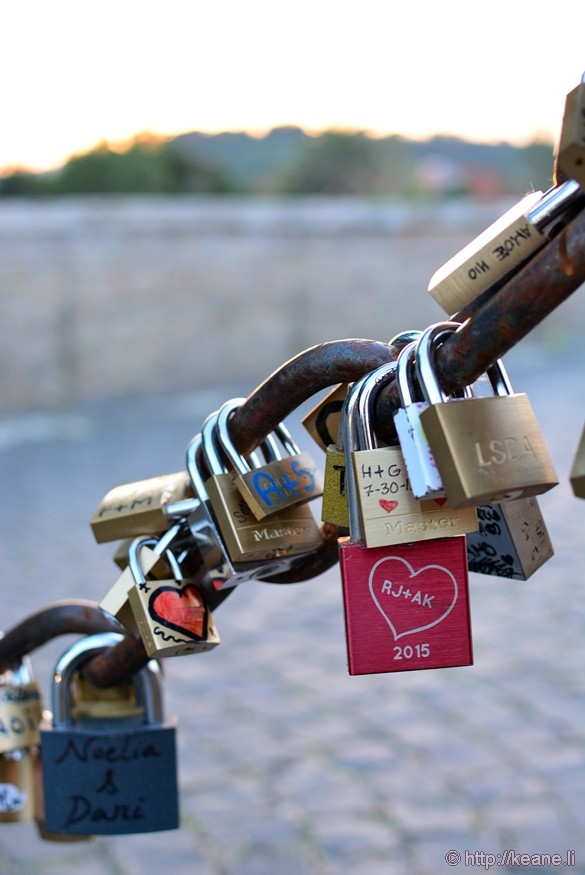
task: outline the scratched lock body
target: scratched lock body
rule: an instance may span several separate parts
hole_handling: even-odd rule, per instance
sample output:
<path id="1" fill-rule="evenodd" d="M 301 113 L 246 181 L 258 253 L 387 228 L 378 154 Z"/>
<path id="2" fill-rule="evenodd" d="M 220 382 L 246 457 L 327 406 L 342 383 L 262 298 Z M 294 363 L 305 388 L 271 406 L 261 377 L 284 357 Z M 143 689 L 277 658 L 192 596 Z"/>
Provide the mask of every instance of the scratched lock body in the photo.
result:
<path id="1" fill-rule="evenodd" d="M 479 527 L 477 532 L 468 533 L 467 540 L 468 571 L 516 580 L 526 580 L 554 554 L 547 528 L 536 497 L 530 497 L 479 506 L 477 510 Z"/>
<path id="2" fill-rule="evenodd" d="M 357 486 L 350 457 L 347 462 L 347 487 L 350 537 L 339 539 L 339 558 L 341 570 L 349 673 L 353 675 L 471 665 L 473 661 L 469 604 L 465 536 L 461 535 L 372 548 L 367 548 L 357 495 Z M 379 378 L 392 373 L 391 366 L 386 365 L 354 385 L 343 412 L 344 444 L 349 453 L 359 437 L 359 393 L 369 393 L 382 384 Z"/>
<path id="3" fill-rule="evenodd" d="M 236 449 L 229 432 L 229 418 L 246 399 L 240 398 L 229 401 L 220 408 L 217 420 L 217 436 L 222 448 L 235 472 L 234 484 L 248 506 L 258 520 L 283 512 L 321 495 L 323 488 L 323 477 L 310 455 L 300 451 L 284 423 L 279 423 L 275 430 L 269 434 L 263 443 L 270 449 L 272 458 L 258 468 L 252 468 Z"/>
<path id="4" fill-rule="evenodd" d="M 152 660 L 134 676 L 134 686 L 141 713 L 133 716 L 73 719 L 71 697 L 73 676 L 86 660 L 119 642 L 123 637 L 114 632 L 85 637 L 68 648 L 56 664 L 52 688 L 52 725 L 41 731 L 41 757 L 45 828 L 51 834 L 90 835 L 127 834 L 176 829 L 179 825 L 179 815 L 175 726 L 164 719 L 159 665 Z"/>
<path id="5" fill-rule="evenodd" d="M 446 398 L 439 385 L 434 368 L 435 337 L 453 329 L 444 328 L 454 323 L 437 323 L 423 332 L 416 349 L 416 364 L 419 383 L 429 405 L 421 414 L 421 423 L 430 443 L 451 507 L 458 508 L 538 495 L 555 486 L 558 482 L 544 439 L 527 395 L 513 393 L 500 360 L 486 371 L 496 394 L 484 397 Z"/>

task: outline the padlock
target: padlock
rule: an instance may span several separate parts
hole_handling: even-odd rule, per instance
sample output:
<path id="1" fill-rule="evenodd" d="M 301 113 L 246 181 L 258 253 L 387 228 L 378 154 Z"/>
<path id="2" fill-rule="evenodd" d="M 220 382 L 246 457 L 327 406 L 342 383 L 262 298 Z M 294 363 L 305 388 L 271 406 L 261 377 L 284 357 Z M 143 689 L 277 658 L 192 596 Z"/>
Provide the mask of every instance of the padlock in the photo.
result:
<path id="1" fill-rule="evenodd" d="M 0 823 L 28 822 L 34 819 L 34 764 L 38 755 L 39 727 L 42 717 L 42 691 L 40 685 L 33 677 L 30 661 L 25 657 L 19 664 L 0 673 Z"/>
<path id="2" fill-rule="evenodd" d="M 434 367 L 435 337 L 454 330 L 448 323 L 437 323 L 426 330 L 418 342 L 416 350 L 416 365 L 418 382 L 429 407 L 421 412 L 421 422 L 430 444 L 447 494 L 453 508 L 458 508 L 533 496 L 547 491 L 558 483 L 552 462 L 527 394 L 514 394 L 501 361 L 497 362 L 486 371 L 495 394 L 490 396 L 447 399 L 440 387 Z"/>
<path id="3" fill-rule="evenodd" d="M 109 491 L 99 504 L 91 520 L 91 526 L 96 542 L 101 543 L 132 537 L 159 534 L 169 529 L 169 518 L 165 511 L 165 505 L 193 497 L 190 480 L 186 471 L 175 473 L 120 485 Z"/>
<path id="4" fill-rule="evenodd" d="M 141 566 L 140 551 L 141 541 L 133 542 L 129 555 L 129 565 L 136 583 L 129 591 L 129 604 L 148 657 L 169 657 L 207 651 L 221 643 L 211 612 L 207 607 L 203 593 L 194 581 L 184 578 L 178 561 L 170 549 L 165 552 L 164 557 L 172 570 L 174 577 L 161 580 L 147 581 Z"/>
<path id="5" fill-rule="evenodd" d="M 364 535 L 367 547 L 375 547 L 467 533 L 477 529 L 477 517 L 474 507 L 453 511 L 447 497 L 430 498 L 420 501 L 414 498 L 400 446 L 378 446 L 373 425 L 373 406 L 378 388 L 394 376 L 397 369 L 397 362 L 391 362 L 369 376 L 357 397 L 356 432 L 358 440 L 351 448 L 345 447 L 347 465 L 348 454 L 353 466 L 352 476 L 357 493 Z M 341 417 L 348 415 L 345 407 Z"/>
<path id="6" fill-rule="evenodd" d="M 567 95 L 558 146 L 555 152 L 555 174 L 559 177 L 577 181 L 585 189 L 585 73 L 580 83 Z"/>
<path id="7" fill-rule="evenodd" d="M 74 720 L 71 711 L 71 690 L 73 674 L 80 669 L 85 661 L 119 642 L 123 638 L 114 632 L 85 637 L 68 648 L 55 667 L 52 689 L 52 726 L 41 730 L 40 749 L 44 795 L 44 828 L 52 834 L 94 835 L 138 833 L 177 829 L 179 822 L 175 724 L 164 720 L 160 668 L 154 659 L 134 675 L 136 696 L 143 709 L 142 715 Z"/>
<path id="8" fill-rule="evenodd" d="M 269 580 L 294 568 L 297 563 L 302 563 L 310 551 L 279 556 L 279 550 L 284 551 L 286 547 L 281 538 L 303 535 L 301 531 L 291 531 L 290 536 L 276 527 L 262 525 L 256 521 L 252 523 L 253 516 L 233 486 L 233 492 L 239 498 L 229 497 L 234 503 L 234 521 L 252 530 L 245 536 L 248 544 L 258 546 L 261 558 L 245 562 L 232 559 L 227 544 L 231 540 L 228 527 L 221 528 L 212 504 L 205 480 L 206 472 L 202 472 L 202 434 L 196 434 L 187 447 L 187 466 L 199 504 L 187 519 L 187 524 L 194 542 L 209 573 L 206 581 L 202 585 L 209 605 L 215 604 L 214 594 L 251 580 Z M 272 541 L 281 539 L 281 548 L 271 547 Z M 213 421 L 209 420 L 206 428 L 213 430 Z M 236 508 L 240 508 L 240 521 L 236 515 Z M 319 539 L 318 544 L 322 544 L 321 535 L 317 527 Z M 245 507 L 242 513 L 241 504 Z"/>
<path id="9" fill-rule="evenodd" d="M 257 519 L 261 520 L 276 513 L 281 513 L 321 495 L 323 490 L 323 477 L 309 453 L 301 452 L 284 423 L 279 423 L 271 434 L 273 448 L 281 444 L 287 454 L 278 453 L 277 457 L 258 468 L 251 468 L 244 457 L 236 449 L 229 433 L 229 419 L 246 399 L 240 398 L 229 401 L 222 405 L 217 416 L 216 434 L 223 451 L 235 473 L 234 484 Z"/>
<path id="10" fill-rule="evenodd" d="M 351 385 L 347 383 L 341 383 L 332 388 L 318 404 L 302 418 L 302 424 L 321 449 L 326 452 L 329 446 L 336 443 L 339 426 L 340 413 Z"/>
<path id="11" fill-rule="evenodd" d="M 136 579 L 127 557 L 124 569 L 117 579 L 99 603 L 100 607 L 118 619 L 135 637 L 140 637 L 134 614 L 129 603 L 129 593 L 136 583 Z M 128 554 L 136 540 L 140 543 L 141 553 L 141 567 L 143 574 L 159 578 L 168 572 L 168 567 L 161 555 L 182 531 L 180 523 L 174 523 L 160 539 L 145 539 L 142 535 L 128 543 Z"/>
<path id="12" fill-rule="evenodd" d="M 394 414 L 395 427 L 413 495 L 417 498 L 441 498 L 445 496 L 445 492 L 435 459 L 420 420 L 420 414 L 428 405 L 424 400 L 414 398 L 412 371 L 414 362 L 413 357 L 416 341 L 403 348 L 399 356 L 396 371 L 396 384 L 401 405 Z"/>
<path id="13" fill-rule="evenodd" d="M 202 427 L 202 451 L 204 460 L 211 476 L 206 480 L 205 485 L 213 510 L 233 561 L 264 561 L 313 551 L 322 544 L 322 537 L 310 507 L 304 504 L 289 508 L 271 516 L 260 524 L 237 488 L 237 476 L 233 470 L 228 470 L 230 458 L 224 455 L 224 443 L 230 443 L 228 434 L 221 435 L 219 412 L 208 417 Z"/>
<path id="14" fill-rule="evenodd" d="M 585 427 L 584 425 L 581 435 L 580 441 L 571 467 L 570 480 L 574 495 L 580 498 L 585 498 Z"/>
<path id="15" fill-rule="evenodd" d="M 484 505 L 477 507 L 479 527 L 477 531 L 467 535 L 468 571 L 511 579 L 526 580 L 554 554 L 549 535 L 536 498 L 530 497 Z"/>
<path id="16" fill-rule="evenodd" d="M 539 191 L 530 193 L 442 266 L 431 278 L 428 289 L 429 293 L 449 315 L 455 314 L 481 295 L 493 292 L 526 261 L 548 242 L 560 221 L 571 213 L 577 202 L 582 202 L 583 193 L 575 180 L 570 180 L 545 192 Z"/>
<path id="17" fill-rule="evenodd" d="M 438 668 L 468 665 L 473 663 L 469 607 L 465 536 L 461 535 L 375 548 L 366 548 L 352 462 L 347 458 L 347 485 L 351 536 L 339 540 L 339 552 L 345 620 L 348 667 L 350 675 Z M 348 451 L 360 441 L 360 416 L 358 402 L 361 391 L 371 392 L 392 371 L 384 366 L 367 378 L 355 384 L 347 400 L 342 422 L 345 431 L 344 444 Z"/>
<path id="18" fill-rule="evenodd" d="M 328 445 L 325 460 L 324 487 L 323 491 L 321 515 L 322 521 L 335 525 L 341 528 L 349 528 L 349 515 L 347 499 L 345 489 L 345 452 L 337 443 Z"/>

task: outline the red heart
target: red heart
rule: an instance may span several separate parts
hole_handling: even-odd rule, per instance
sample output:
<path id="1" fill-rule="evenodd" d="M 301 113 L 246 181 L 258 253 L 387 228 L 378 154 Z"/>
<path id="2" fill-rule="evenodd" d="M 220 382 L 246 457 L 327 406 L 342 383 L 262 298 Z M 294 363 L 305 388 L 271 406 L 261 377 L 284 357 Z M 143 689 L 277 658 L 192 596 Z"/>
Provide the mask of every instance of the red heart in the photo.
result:
<path id="1" fill-rule="evenodd" d="M 444 620 L 454 608 L 458 597 L 458 587 L 454 575 L 446 567 L 436 564 L 428 564 L 416 571 L 408 561 L 399 556 L 388 556 L 375 563 L 369 577 L 369 585 L 371 596 L 391 629 L 395 639 L 431 628 Z"/>
<path id="2" fill-rule="evenodd" d="M 181 589 L 171 586 L 160 586 L 152 595 L 149 602 L 149 613 L 153 619 L 160 622 L 166 626 L 197 640 L 202 640 L 206 633 L 206 608 L 199 590 L 194 585 L 187 585 Z"/>
<path id="3" fill-rule="evenodd" d="M 440 498 L 436 498 L 434 499 L 435 503 L 439 505 L 441 507 L 448 502 L 448 497 L 444 497 Z"/>
<path id="4" fill-rule="evenodd" d="M 398 506 L 398 501 L 393 500 L 379 499 L 379 505 L 382 509 L 388 513 L 392 513 Z"/>

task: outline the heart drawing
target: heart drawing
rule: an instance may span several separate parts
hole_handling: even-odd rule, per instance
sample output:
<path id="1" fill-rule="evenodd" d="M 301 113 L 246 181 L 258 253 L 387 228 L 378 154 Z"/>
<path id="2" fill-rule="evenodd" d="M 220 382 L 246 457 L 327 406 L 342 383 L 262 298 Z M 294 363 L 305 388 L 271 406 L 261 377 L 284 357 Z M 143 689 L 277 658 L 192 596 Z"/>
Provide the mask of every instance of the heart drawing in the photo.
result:
<path id="1" fill-rule="evenodd" d="M 180 589 L 170 586 L 162 586 L 152 593 L 149 603 L 149 613 L 153 620 L 157 621 L 169 628 L 179 632 L 188 637 L 197 640 L 202 640 L 206 633 L 206 609 L 201 594 L 195 586 L 188 585 Z"/>
<path id="2" fill-rule="evenodd" d="M 372 568 L 369 577 L 369 589 L 373 600 L 391 629 L 395 640 L 407 635 L 418 633 L 438 625 L 450 614 L 456 604 L 458 596 L 458 586 L 454 575 L 444 566 L 432 564 L 426 565 L 415 571 L 409 562 L 398 556 L 386 556 L 376 562 Z"/>
<path id="3" fill-rule="evenodd" d="M 379 501 L 379 505 L 382 509 L 388 513 L 392 513 L 398 506 L 398 501 L 394 500 L 380 499 Z"/>

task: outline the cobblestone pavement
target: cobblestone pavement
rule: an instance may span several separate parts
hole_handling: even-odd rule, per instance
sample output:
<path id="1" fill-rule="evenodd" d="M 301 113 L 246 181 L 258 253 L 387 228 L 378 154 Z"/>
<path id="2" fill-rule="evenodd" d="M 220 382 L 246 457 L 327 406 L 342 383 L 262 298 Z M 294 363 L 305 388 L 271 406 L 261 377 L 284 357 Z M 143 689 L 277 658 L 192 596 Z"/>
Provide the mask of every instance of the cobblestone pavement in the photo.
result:
<path id="1" fill-rule="evenodd" d="M 350 875 L 426 875 L 489 867 L 492 855 L 513 852 L 495 871 L 585 873 L 583 766 L 584 715 L 583 578 L 585 503 L 573 497 L 567 478 L 582 423 L 584 404 L 583 355 L 549 359 L 528 347 L 509 356 L 509 372 L 518 391 L 528 391 L 557 469 L 561 485 L 539 498 L 556 553 L 527 583 L 470 575 L 475 664 L 471 667 L 359 677 L 348 677 L 338 569 L 293 587 L 253 583 L 234 592 L 215 614 L 223 644 L 208 654 L 166 661 L 166 713 L 178 716 L 181 830 L 66 844 L 41 841 L 33 824 L 0 827 L 0 875 L 160 875 Z M 214 392 L 105 402 L 47 414 L 28 414 L 0 422 L 2 501 L 0 505 L 2 625 L 5 630 L 46 603 L 65 598 L 99 599 L 116 577 L 111 545 L 95 545 L 87 523 L 98 501 L 113 485 L 181 469 L 185 445 L 206 414 L 228 397 L 248 393 L 253 387 L 229 387 Z M 38 676 L 46 686 L 54 661 L 72 639 L 67 636 L 42 647 L 32 658 Z M 563 857 L 575 850 L 575 865 L 554 867 L 516 855 L 559 854 Z M 296 432 L 303 446 L 309 441 L 300 427 Z"/>

